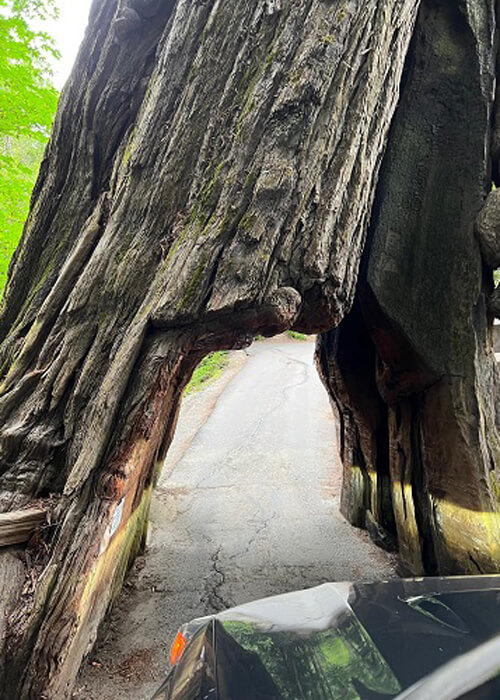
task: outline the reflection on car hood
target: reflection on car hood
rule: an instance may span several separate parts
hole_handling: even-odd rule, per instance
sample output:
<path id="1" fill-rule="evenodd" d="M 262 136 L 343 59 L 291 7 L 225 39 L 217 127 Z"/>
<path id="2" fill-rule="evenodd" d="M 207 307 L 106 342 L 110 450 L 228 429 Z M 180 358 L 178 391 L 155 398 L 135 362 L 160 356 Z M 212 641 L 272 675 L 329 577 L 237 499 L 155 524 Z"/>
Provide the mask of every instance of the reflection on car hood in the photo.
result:
<path id="1" fill-rule="evenodd" d="M 356 700 L 394 697 L 457 656 L 468 652 L 500 633 L 500 576 L 481 576 L 394 581 L 371 584 L 325 584 L 316 588 L 287 594 L 249 603 L 190 623 L 189 630 L 196 633 L 181 662 L 173 671 L 159 698 L 232 698 L 319 699 L 324 698 Z M 200 695 L 191 693 L 195 677 Z"/>
<path id="2" fill-rule="evenodd" d="M 253 623 L 260 631 L 275 632 L 294 631 L 304 633 L 319 632 L 336 625 L 341 616 L 350 608 L 348 602 L 352 587 L 349 583 L 327 583 L 315 588 L 301 591 L 297 591 L 252 602 L 226 610 L 214 616 L 222 622 L 235 621 Z"/>

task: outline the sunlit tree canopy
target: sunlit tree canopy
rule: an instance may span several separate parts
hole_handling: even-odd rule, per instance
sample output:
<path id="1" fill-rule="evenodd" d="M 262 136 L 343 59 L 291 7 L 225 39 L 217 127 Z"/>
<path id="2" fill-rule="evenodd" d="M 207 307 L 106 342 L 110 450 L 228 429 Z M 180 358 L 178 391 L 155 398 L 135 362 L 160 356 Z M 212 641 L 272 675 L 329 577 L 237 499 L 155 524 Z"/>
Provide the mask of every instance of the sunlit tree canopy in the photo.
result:
<path id="1" fill-rule="evenodd" d="M 57 15 L 57 7 L 54 0 L 0 0 L 0 125 L 0 290 L 4 285 L 8 263 L 14 249 L 17 245 L 28 210 L 30 194 L 36 178 L 40 161 L 48 136 L 57 104 L 58 94 L 51 82 L 51 61 L 59 56 L 50 36 L 37 28 L 41 21 Z"/>

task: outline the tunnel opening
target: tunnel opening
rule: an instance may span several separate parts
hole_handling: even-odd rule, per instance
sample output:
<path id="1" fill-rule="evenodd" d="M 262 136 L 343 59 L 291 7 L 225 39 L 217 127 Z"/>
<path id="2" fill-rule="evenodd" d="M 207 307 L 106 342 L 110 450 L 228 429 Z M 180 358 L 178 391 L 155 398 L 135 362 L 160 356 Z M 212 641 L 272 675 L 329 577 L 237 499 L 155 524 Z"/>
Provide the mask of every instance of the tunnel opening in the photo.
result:
<path id="1" fill-rule="evenodd" d="M 395 558 L 374 545 L 367 533 L 350 525 L 341 513 L 342 469 L 338 443 L 339 427 L 327 393 L 315 365 L 316 337 L 292 334 L 256 339 L 248 348 L 211 356 L 216 365 L 224 365 L 212 380 L 200 382 L 200 371 L 184 395 L 175 426 L 175 433 L 153 491 L 146 555 L 138 558 L 114 606 L 89 663 L 83 666 L 81 682 L 90 693 L 101 684 L 103 671 L 117 664 L 133 664 L 141 653 L 158 661 L 158 668 L 164 673 L 170 644 L 179 626 L 186 621 L 252 600 L 335 581 L 384 579 L 395 576 Z M 207 369 L 206 357 L 197 368 Z M 115 637 L 109 635 L 110 628 L 115 630 Z M 154 679 L 162 680 L 160 670 Z"/>

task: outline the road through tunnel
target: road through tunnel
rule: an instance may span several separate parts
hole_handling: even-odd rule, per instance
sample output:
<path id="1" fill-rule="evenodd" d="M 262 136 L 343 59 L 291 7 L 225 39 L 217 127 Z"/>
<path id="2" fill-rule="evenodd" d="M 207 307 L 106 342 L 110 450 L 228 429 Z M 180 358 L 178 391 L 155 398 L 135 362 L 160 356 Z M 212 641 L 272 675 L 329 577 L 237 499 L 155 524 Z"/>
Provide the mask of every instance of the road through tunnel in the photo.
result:
<path id="1" fill-rule="evenodd" d="M 108 700 L 118 691 L 123 700 L 147 698 L 162 681 L 168 666 L 169 645 L 182 622 L 246 602 L 335 580 L 381 580 L 395 577 L 395 557 L 377 548 L 363 531 L 349 525 L 339 512 L 342 472 L 336 441 L 337 428 L 328 397 L 314 365 L 315 340 L 294 340 L 284 335 L 256 341 L 245 351 L 230 353 L 228 363 L 217 380 L 183 399 L 175 436 L 152 498 L 150 529 L 146 553 L 135 567 L 103 628 L 96 646 L 76 683 L 77 698 Z"/>

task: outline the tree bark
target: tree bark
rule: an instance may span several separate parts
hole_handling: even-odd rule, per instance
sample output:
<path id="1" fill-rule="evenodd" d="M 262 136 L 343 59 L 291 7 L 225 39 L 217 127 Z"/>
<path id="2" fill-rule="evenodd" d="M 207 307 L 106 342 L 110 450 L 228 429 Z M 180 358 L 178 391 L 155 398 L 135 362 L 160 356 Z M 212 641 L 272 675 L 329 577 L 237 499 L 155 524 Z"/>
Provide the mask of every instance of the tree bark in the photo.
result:
<path id="1" fill-rule="evenodd" d="M 491 169 L 498 171 L 495 152 L 490 156 L 491 118 L 494 107 L 495 67 L 495 2 L 424 0 L 407 62 L 400 105 L 395 116 L 377 190 L 376 202 L 354 309 L 338 328 L 323 337 L 318 355 L 325 381 L 336 400 L 343 419 L 345 473 L 343 511 L 353 523 L 397 536 L 403 569 L 414 574 L 488 573 L 500 570 L 500 451 L 496 373 L 488 299 L 492 289 L 493 232 L 495 197 L 489 201 L 474 226 L 491 186 Z"/>
<path id="2" fill-rule="evenodd" d="M 379 170 L 398 97 L 404 63 L 420 0 L 209 1 L 95 0 L 84 45 L 62 100 L 23 238 L 11 266 L 0 325 L 2 380 L 0 399 L 0 513 L 42 502 L 51 516 L 38 547 L 23 554 L 25 569 L 15 566 L 16 589 L 0 578 L 0 597 L 10 619 L 0 642 L 3 660 L 0 681 L 6 698 L 68 698 L 81 658 L 93 644 L 99 624 L 122 581 L 127 566 L 143 543 L 153 480 L 170 442 L 182 391 L 198 361 L 209 351 L 246 344 L 257 334 L 271 335 L 290 328 L 315 333 L 339 324 L 352 305 Z"/>

